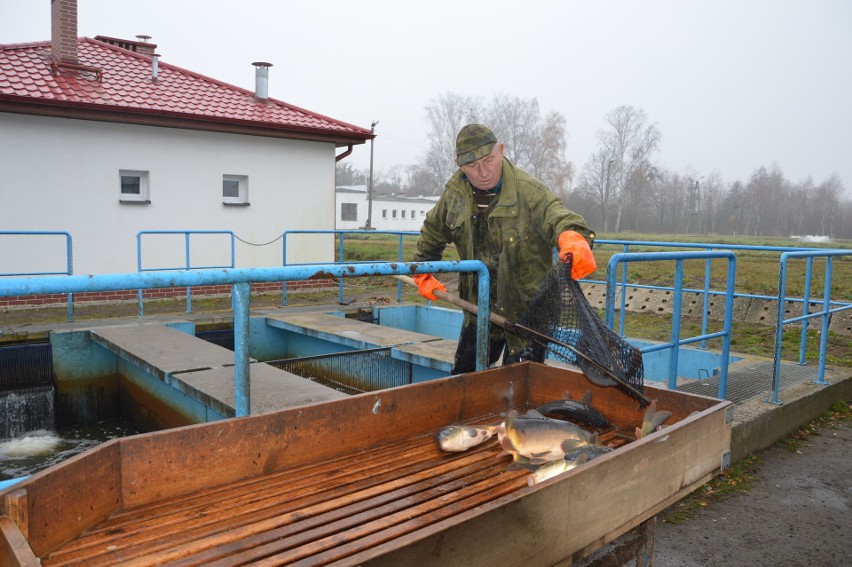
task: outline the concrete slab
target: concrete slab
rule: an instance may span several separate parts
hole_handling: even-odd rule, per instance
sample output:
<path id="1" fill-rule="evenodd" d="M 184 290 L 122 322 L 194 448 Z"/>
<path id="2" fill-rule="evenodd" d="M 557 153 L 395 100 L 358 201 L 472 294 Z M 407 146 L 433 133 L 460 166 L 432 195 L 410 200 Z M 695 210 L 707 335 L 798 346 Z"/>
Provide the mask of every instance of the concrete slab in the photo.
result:
<path id="1" fill-rule="evenodd" d="M 271 326 L 359 349 L 369 348 L 373 347 L 402 345 L 440 340 L 434 336 L 403 330 L 396 328 L 377 325 L 353 319 L 349 319 L 324 313 L 295 313 L 267 315 L 267 324 Z"/>
<path id="2" fill-rule="evenodd" d="M 185 372 L 234 364 L 234 353 L 230 350 L 161 324 L 140 322 L 131 324 L 94 328 L 90 330 L 92 340 L 113 352 L 147 370 L 167 383 L 170 375 L 180 372 Z"/>
<path id="3" fill-rule="evenodd" d="M 297 406 L 346 398 L 346 394 L 279 369 L 264 363 L 252 363 L 250 367 L 250 411 L 252 415 L 285 409 Z M 198 400 L 227 418 L 236 416 L 235 403 L 235 375 L 233 366 L 224 366 L 201 371 L 180 373 L 172 377 L 172 385 L 182 392 Z"/>
<path id="4" fill-rule="evenodd" d="M 421 366 L 429 368 L 435 368 L 446 372 L 450 372 L 454 363 L 455 353 L 457 349 L 458 342 L 456 340 L 442 339 L 437 340 L 426 341 L 398 347 L 393 349 L 393 357 L 399 359 Z"/>

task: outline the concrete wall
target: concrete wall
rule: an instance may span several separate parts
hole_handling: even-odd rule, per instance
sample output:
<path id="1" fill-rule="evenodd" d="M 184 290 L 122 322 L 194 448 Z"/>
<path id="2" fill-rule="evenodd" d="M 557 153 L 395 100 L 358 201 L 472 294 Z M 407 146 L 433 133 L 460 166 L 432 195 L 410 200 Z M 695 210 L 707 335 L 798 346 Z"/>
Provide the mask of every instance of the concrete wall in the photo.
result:
<path id="1" fill-rule="evenodd" d="M 672 314 L 672 291 L 633 288 L 628 286 L 625 308 L 629 312 L 652 312 L 662 314 Z M 739 321 L 765 325 L 774 327 L 777 316 L 777 301 L 754 298 L 735 298 L 733 313 L 734 324 Z M 843 335 L 852 335 L 852 309 L 832 315 L 828 330 Z M 683 294 L 682 303 L 683 314 L 701 318 L 704 304 L 703 294 L 689 292 Z M 591 305 L 602 310 L 606 307 L 606 286 L 602 284 L 586 284 L 582 284 L 584 292 Z M 723 321 L 725 305 L 723 296 L 711 296 L 708 308 L 710 319 L 716 321 Z M 792 303 L 788 301 L 785 307 L 784 319 L 799 317 L 802 313 L 802 303 Z M 808 328 L 815 330 L 821 329 L 822 318 L 812 318 Z M 620 290 L 616 302 L 616 311 L 620 309 Z M 812 307 L 811 311 L 821 310 L 821 305 L 819 309 Z"/>
<path id="2" fill-rule="evenodd" d="M 258 246 L 236 241 L 235 254 L 237 268 L 282 265 L 282 245 L 279 236 L 287 229 L 334 229 L 334 144 L 308 142 L 219 133 L 0 113 L 0 169 L 4 174 L 0 223 L 1 230 L 35 230 L 68 231 L 73 237 L 74 274 L 137 272 L 137 232 L 144 230 L 231 230 L 241 239 Z M 3 273 L 61 271 L 65 269 L 65 242 L 59 238 L 1 237 L 0 258 Z M 142 267 L 179 268 L 185 265 L 185 242 L 182 236 L 144 236 Z M 222 236 L 193 236 L 191 241 L 192 267 L 228 265 L 230 261 L 230 238 Z M 305 241 L 288 242 L 289 263 L 332 261 L 334 251 L 333 238 L 324 236 Z M 149 171 L 150 204 L 120 204 L 119 170 Z M 223 205 L 222 175 L 248 176 L 248 206 Z"/>

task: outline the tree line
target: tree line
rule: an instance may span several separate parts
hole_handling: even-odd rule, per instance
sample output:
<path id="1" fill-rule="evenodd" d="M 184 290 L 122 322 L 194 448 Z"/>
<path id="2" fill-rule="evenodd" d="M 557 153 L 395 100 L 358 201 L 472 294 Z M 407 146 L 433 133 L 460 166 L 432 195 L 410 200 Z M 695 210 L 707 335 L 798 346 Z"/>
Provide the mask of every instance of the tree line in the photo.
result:
<path id="1" fill-rule="evenodd" d="M 565 155 L 567 133 L 565 117 L 556 111 L 543 115 L 535 98 L 527 100 L 499 95 L 490 100 L 447 93 L 432 100 L 425 110 L 429 126 L 429 147 L 416 164 L 396 166 L 374 176 L 374 193 L 414 196 L 440 194 L 444 184 L 456 169 L 454 152 L 456 132 L 467 123 L 477 122 L 489 125 L 505 146 L 507 158 L 544 181 L 571 209 L 581 213 L 596 230 L 607 233 L 628 231 L 665 234 L 702 234 L 772 236 L 818 235 L 838 239 L 852 239 L 852 200 L 845 198 L 843 182 L 836 174 L 816 184 L 811 178 L 796 183 L 787 179 L 777 164 L 757 167 L 748 180 L 725 181 L 717 172 L 671 171 L 655 159 L 663 135 L 642 109 L 627 105 L 617 107 L 607 114 L 597 134 L 596 149 L 579 170 Z M 342 161 L 337 167 L 337 185 L 367 184 L 367 174 Z"/>

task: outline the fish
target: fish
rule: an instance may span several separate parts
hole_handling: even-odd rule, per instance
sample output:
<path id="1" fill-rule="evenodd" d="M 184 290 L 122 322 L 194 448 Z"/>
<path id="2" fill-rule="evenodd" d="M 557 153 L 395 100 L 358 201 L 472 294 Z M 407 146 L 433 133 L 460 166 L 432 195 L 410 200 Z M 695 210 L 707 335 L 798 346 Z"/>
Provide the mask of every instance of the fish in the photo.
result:
<path id="1" fill-rule="evenodd" d="M 641 427 L 636 427 L 635 432 L 636 439 L 640 439 L 652 433 L 662 426 L 663 423 L 672 415 L 670 411 L 656 411 L 656 400 L 653 400 L 646 411 L 643 418 L 643 422 Z"/>
<path id="2" fill-rule="evenodd" d="M 566 393 L 565 399 L 545 403 L 537 408 L 542 415 L 579 422 L 592 427 L 601 428 L 609 427 L 609 422 L 600 411 L 593 407 L 591 402 L 592 398 L 592 392 L 588 390 L 580 401 L 569 399 Z"/>
<path id="3" fill-rule="evenodd" d="M 448 452 L 460 452 L 465 451 L 486 441 L 495 435 L 496 431 L 496 426 L 491 426 L 450 425 L 442 428 L 435 435 L 436 443 L 441 450 Z"/>
<path id="4" fill-rule="evenodd" d="M 539 467 L 527 477 L 527 482 L 528 486 L 533 486 L 546 480 L 574 469 L 589 460 L 588 455 L 583 454 L 574 459 L 561 458 L 544 464 Z"/>
<path id="5" fill-rule="evenodd" d="M 521 457 L 527 459 L 529 463 L 535 465 L 563 458 L 567 453 L 585 445 L 596 443 L 597 435 L 566 421 L 548 418 L 535 410 L 530 410 L 522 417 L 516 410 L 510 410 L 503 423 L 497 429 L 499 442 L 505 453 L 512 454 L 514 462 L 521 462 Z"/>

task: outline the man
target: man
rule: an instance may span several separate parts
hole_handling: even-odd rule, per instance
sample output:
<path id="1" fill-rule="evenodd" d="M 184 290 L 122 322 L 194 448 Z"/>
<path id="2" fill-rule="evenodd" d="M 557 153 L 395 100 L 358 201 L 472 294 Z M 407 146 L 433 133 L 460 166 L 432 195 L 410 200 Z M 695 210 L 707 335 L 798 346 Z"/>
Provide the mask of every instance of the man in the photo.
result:
<path id="1" fill-rule="evenodd" d="M 426 217 L 418 241 L 414 261 L 439 261 L 447 244 L 454 242 L 461 260 L 479 259 L 488 267 L 491 281 L 490 310 L 512 321 L 518 321 L 553 265 L 553 248 L 557 246 L 562 260 L 570 253 L 573 257 L 572 278 L 579 279 L 595 271 L 596 265 L 591 249 L 595 235 L 581 216 L 571 211 L 537 178 L 517 167 L 504 157 L 504 146 L 487 126 L 469 123 L 460 130 L 456 143 L 456 160 L 459 168 L 449 180 L 441 197 Z M 494 364 L 502 354 L 504 364 L 528 360 L 543 361 L 545 353 L 541 347 L 534 347 L 518 336 L 492 325 L 489 334 L 489 364 Z M 476 369 L 476 319 L 466 312 L 452 371 L 455 375 Z M 446 287 L 430 274 L 414 275 L 420 295 L 436 301 L 435 290 L 446 291 Z M 477 301 L 476 274 L 460 274 L 459 292 L 462 298 L 472 303 Z"/>

